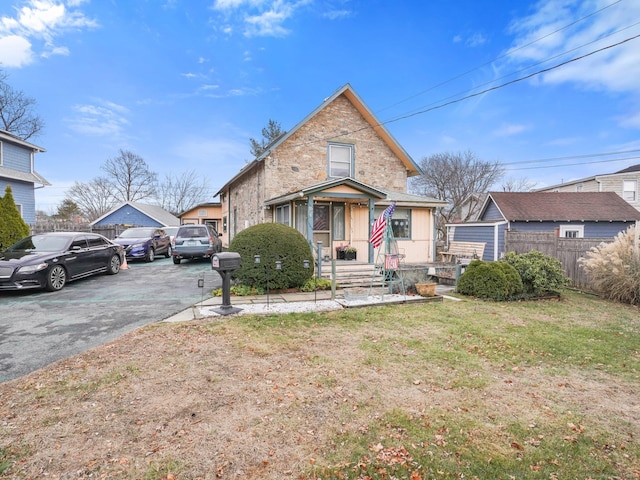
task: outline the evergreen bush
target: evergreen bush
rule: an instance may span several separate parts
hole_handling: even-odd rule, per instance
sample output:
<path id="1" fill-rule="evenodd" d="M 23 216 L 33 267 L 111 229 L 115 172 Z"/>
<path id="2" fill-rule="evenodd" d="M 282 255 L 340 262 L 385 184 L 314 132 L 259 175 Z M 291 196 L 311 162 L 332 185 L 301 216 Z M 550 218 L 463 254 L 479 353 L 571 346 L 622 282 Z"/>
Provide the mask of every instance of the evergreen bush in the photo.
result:
<path id="1" fill-rule="evenodd" d="M 306 239 L 294 228 L 276 223 L 262 223 L 243 230 L 234 237 L 229 246 L 229 250 L 241 254 L 241 267 L 233 273 L 233 277 L 245 285 L 252 287 L 267 288 L 274 290 L 292 288 L 298 288 L 304 285 L 306 280 L 314 274 L 314 263 L 311 249 Z M 281 270 L 276 270 L 276 261 L 281 261 Z M 254 259 L 255 255 L 260 255 L 260 263 L 255 263 Z M 304 268 L 304 260 L 309 261 L 309 268 Z"/>
<path id="2" fill-rule="evenodd" d="M 593 289 L 602 294 L 605 298 L 635 305 L 640 305 L 640 255 L 634 255 L 633 240 L 635 236 L 635 227 L 631 226 L 625 231 L 619 233 L 611 243 L 603 243 L 587 252 L 586 257 L 579 259 L 579 264 L 589 276 L 590 283 Z"/>
<path id="3" fill-rule="evenodd" d="M 529 252 L 521 254 L 517 254 L 513 252 L 509 252 L 504 256 L 504 261 L 514 267 L 520 275 L 523 285 L 525 294 L 532 296 L 542 296 L 559 293 L 569 282 L 563 271 L 561 261 L 535 250 Z"/>
<path id="4" fill-rule="evenodd" d="M 11 186 L 7 185 L 5 191 L 5 195 L 0 198 L 0 242 L 5 248 L 30 234 L 30 227 L 22 218 L 16 206 L 12 193 Z"/>
<path id="5" fill-rule="evenodd" d="M 456 289 L 458 293 L 473 296 L 479 298 L 499 301 L 503 300 L 507 300 L 522 292 L 522 282 L 519 277 L 518 272 L 511 266 L 503 262 L 485 262 L 478 260 L 474 260 L 469 265 L 465 271 L 458 280 Z"/>

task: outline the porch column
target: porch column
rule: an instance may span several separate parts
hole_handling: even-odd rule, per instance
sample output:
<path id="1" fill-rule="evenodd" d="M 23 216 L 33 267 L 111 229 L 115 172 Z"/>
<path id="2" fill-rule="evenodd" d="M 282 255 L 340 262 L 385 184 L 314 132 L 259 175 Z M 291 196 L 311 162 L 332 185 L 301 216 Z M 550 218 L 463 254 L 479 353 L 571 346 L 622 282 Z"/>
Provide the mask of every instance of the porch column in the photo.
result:
<path id="1" fill-rule="evenodd" d="M 314 199 L 313 195 L 309 195 L 307 205 L 307 239 L 313 253 L 314 250 L 313 239 L 314 212 Z"/>

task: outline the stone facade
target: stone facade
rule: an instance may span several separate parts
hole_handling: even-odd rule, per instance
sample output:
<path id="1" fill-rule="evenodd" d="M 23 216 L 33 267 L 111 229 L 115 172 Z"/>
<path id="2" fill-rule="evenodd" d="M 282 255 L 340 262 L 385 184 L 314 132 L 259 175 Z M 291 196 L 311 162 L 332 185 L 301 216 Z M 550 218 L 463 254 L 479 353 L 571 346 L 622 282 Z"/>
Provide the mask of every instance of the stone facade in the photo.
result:
<path id="1" fill-rule="evenodd" d="M 272 212 L 264 207 L 264 202 L 272 198 L 297 191 L 328 179 L 328 145 L 332 143 L 354 145 L 354 179 L 376 188 L 405 193 L 407 189 L 407 168 L 347 98 L 343 94 L 327 105 L 260 161 L 245 167 L 248 172 L 229 185 L 228 193 L 231 198 L 231 212 L 226 198 L 221 198 L 223 215 L 229 215 L 230 238 L 243 229 L 255 224 L 272 220 Z M 235 217 L 237 225 L 232 224 Z"/>

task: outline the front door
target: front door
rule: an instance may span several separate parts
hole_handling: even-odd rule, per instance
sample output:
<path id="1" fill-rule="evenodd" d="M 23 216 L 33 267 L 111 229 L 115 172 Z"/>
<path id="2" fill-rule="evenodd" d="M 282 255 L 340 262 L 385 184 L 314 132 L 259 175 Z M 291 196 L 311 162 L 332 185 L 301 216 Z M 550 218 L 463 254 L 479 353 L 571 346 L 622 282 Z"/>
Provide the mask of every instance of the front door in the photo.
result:
<path id="1" fill-rule="evenodd" d="M 344 244 L 345 238 L 346 225 L 345 212 L 345 203 L 333 202 L 327 203 L 319 202 L 314 204 L 313 219 L 313 236 L 312 240 L 314 252 L 316 251 L 318 241 L 322 241 L 322 257 L 334 258 L 334 244 L 339 245 Z M 295 225 L 296 229 L 302 233 L 307 238 L 307 202 L 296 202 Z"/>

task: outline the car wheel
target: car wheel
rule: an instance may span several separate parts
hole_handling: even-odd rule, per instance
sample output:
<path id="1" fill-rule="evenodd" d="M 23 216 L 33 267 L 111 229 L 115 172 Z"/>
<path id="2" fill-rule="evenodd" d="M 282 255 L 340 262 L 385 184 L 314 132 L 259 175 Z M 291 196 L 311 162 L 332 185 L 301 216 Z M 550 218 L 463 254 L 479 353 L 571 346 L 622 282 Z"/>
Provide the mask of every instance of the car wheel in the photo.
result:
<path id="1" fill-rule="evenodd" d="M 172 247 L 170 246 L 168 246 L 167 251 L 165 253 L 165 257 L 168 258 L 172 256 Z"/>
<path id="2" fill-rule="evenodd" d="M 62 289 L 65 285 L 67 281 L 67 274 L 65 269 L 60 265 L 56 265 L 48 272 L 45 289 L 49 291 L 57 291 Z"/>
<path id="3" fill-rule="evenodd" d="M 180 264 L 181 260 L 181 258 L 176 256 L 173 256 L 173 263 L 177 265 Z"/>
<path id="4" fill-rule="evenodd" d="M 116 274 L 120 271 L 121 263 L 120 256 L 116 254 L 113 254 L 109 262 L 109 264 L 107 268 L 107 274 L 112 275 Z"/>
<path id="5" fill-rule="evenodd" d="M 153 248 L 151 247 L 149 247 L 147 251 L 147 256 L 146 254 L 145 261 L 148 262 L 153 262 L 155 258 L 155 253 Z"/>

